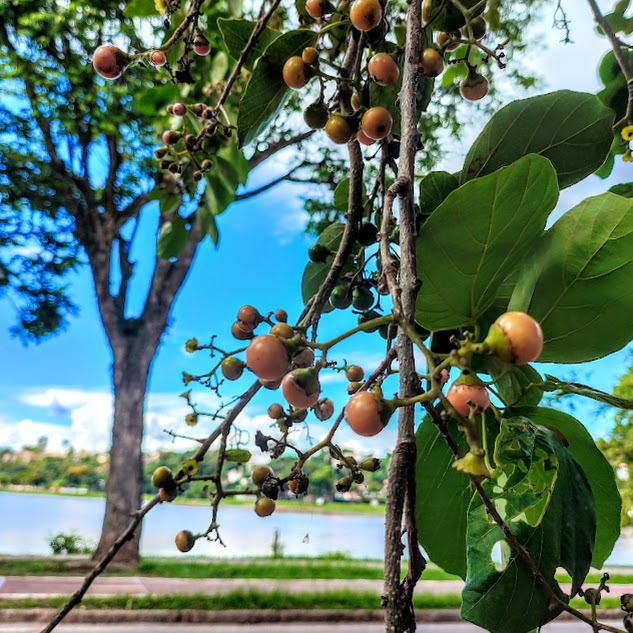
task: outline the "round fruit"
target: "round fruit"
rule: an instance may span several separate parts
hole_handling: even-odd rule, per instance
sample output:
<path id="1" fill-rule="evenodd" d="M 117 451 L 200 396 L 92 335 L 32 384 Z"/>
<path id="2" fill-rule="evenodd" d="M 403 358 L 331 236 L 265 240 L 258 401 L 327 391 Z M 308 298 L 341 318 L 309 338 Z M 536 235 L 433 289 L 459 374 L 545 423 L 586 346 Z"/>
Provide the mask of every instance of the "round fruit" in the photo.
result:
<path id="1" fill-rule="evenodd" d="M 352 293 L 352 304 L 355 309 L 364 311 L 370 308 L 374 303 L 374 296 L 370 289 L 364 286 L 355 286 Z"/>
<path id="2" fill-rule="evenodd" d="M 315 405 L 319 398 L 321 390 L 317 375 L 313 370 L 307 369 L 301 369 L 292 371 L 284 376 L 281 386 L 282 392 L 289 404 L 299 409 L 306 409 Z"/>
<path id="3" fill-rule="evenodd" d="M 111 45 L 101 45 L 94 51 L 92 60 L 95 71 L 101 76 L 108 79 L 116 79 L 121 76 L 126 67 L 129 62 L 129 57 L 123 50 Z"/>
<path id="4" fill-rule="evenodd" d="M 364 376 L 364 371 L 361 367 L 356 365 L 352 365 L 347 369 L 346 374 L 347 379 L 351 382 L 359 382 L 363 380 Z"/>
<path id="5" fill-rule="evenodd" d="M 173 111 L 174 115 L 182 117 L 186 115 L 187 109 L 184 103 L 175 103 L 173 107 Z"/>
<path id="6" fill-rule="evenodd" d="M 456 381 L 450 387 L 447 393 L 447 399 L 460 414 L 466 416 L 470 415 L 470 403 L 477 406 L 483 410 L 487 409 L 490 404 L 490 400 L 488 392 L 486 388 L 483 384 L 460 384 Z"/>
<path id="7" fill-rule="evenodd" d="M 307 13 L 314 19 L 318 19 L 322 18 L 325 13 L 326 8 L 326 4 L 325 0 L 306 0 L 305 7 Z"/>
<path id="8" fill-rule="evenodd" d="M 270 418 L 275 419 L 279 419 L 284 415 L 284 411 L 282 406 L 278 403 L 274 403 L 269 407 L 267 412 Z"/>
<path id="9" fill-rule="evenodd" d="M 262 320 L 262 318 L 257 309 L 249 305 L 245 305 L 240 308 L 237 315 L 237 321 L 242 329 L 246 332 L 252 332 Z"/>
<path id="10" fill-rule="evenodd" d="M 350 19 L 353 25 L 360 31 L 369 31 L 376 27 L 380 22 L 382 17 L 382 8 L 379 0 L 355 0 L 350 7 Z"/>
<path id="11" fill-rule="evenodd" d="M 182 135 L 178 132 L 173 130 L 168 130 L 163 133 L 162 138 L 165 145 L 169 146 L 173 146 L 177 144 L 180 139 Z"/>
<path id="12" fill-rule="evenodd" d="M 339 309 L 345 309 L 350 306 L 352 301 L 351 294 L 349 291 L 349 286 L 345 284 L 341 284 L 336 286 L 333 290 L 329 299 L 330 302 L 333 307 Z"/>
<path id="13" fill-rule="evenodd" d="M 358 233 L 357 240 L 362 246 L 368 246 L 375 243 L 377 239 L 378 231 L 377 227 L 372 223 L 370 222 L 366 222 L 362 224 Z"/>
<path id="14" fill-rule="evenodd" d="M 350 102 L 352 107 L 356 112 L 362 105 L 360 96 L 358 93 L 354 93 L 351 97 Z"/>
<path id="15" fill-rule="evenodd" d="M 309 248 L 308 254 L 311 261 L 315 263 L 325 263 L 328 256 L 332 254 L 330 248 L 322 244 L 317 243 Z"/>
<path id="16" fill-rule="evenodd" d="M 241 340 L 249 340 L 253 338 L 253 334 L 250 332 L 246 332 L 242 327 L 240 322 L 236 322 L 232 324 L 231 330 L 232 334 L 236 339 Z"/>
<path id="17" fill-rule="evenodd" d="M 481 16 L 477 16 L 471 20 L 470 25 L 472 29 L 473 35 L 476 40 L 481 40 L 485 37 L 487 30 L 487 24 L 485 18 Z M 462 34 L 467 38 L 469 37 L 468 29 L 465 25 L 461 30 Z"/>
<path id="18" fill-rule="evenodd" d="M 278 336 L 285 339 L 291 339 L 294 335 L 294 330 L 288 324 L 284 323 L 278 323 L 273 325 L 269 333 Z"/>
<path id="19" fill-rule="evenodd" d="M 474 71 L 470 71 L 467 77 L 460 83 L 460 92 L 465 99 L 472 101 L 480 100 L 487 95 L 489 88 L 489 83 L 486 77 Z"/>
<path id="20" fill-rule="evenodd" d="M 419 65 L 426 77 L 437 77 L 444 71 L 444 59 L 441 53 L 433 48 L 429 47 L 422 51 Z"/>
<path id="21" fill-rule="evenodd" d="M 312 129 L 322 129 L 326 124 L 329 118 L 329 111 L 323 102 L 319 101 L 308 106 L 307 106 L 303 113 L 305 123 Z"/>
<path id="22" fill-rule="evenodd" d="M 259 379 L 259 382 L 267 389 L 271 390 L 275 390 L 279 388 L 281 384 L 281 379 L 273 380 L 269 380 Z"/>
<path id="23" fill-rule="evenodd" d="M 375 140 L 370 138 L 364 133 L 362 129 L 359 129 L 356 133 L 356 138 L 360 143 L 364 145 L 369 146 L 373 145 L 376 141 Z"/>
<path id="24" fill-rule="evenodd" d="M 159 492 L 159 496 L 162 502 L 171 502 L 176 499 L 178 493 L 178 489 L 176 485 L 174 485 L 167 487 L 160 488 Z"/>
<path id="25" fill-rule="evenodd" d="M 333 401 L 329 398 L 325 398 L 318 401 L 314 407 L 314 411 L 315 415 L 319 420 L 323 421 L 328 419 L 333 416 L 334 410 L 334 405 Z"/>
<path id="26" fill-rule="evenodd" d="M 287 322 L 288 316 L 287 312 L 286 311 L 282 309 L 278 309 L 275 313 L 275 317 L 278 322 L 283 322 L 283 323 Z"/>
<path id="27" fill-rule="evenodd" d="M 275 501 L 266 497 L 262 497 L 257 500 L 255 507 L 255 511 L 258 516 L 262 517 L 266 517 L 271 515 L 275 511 L 276 505 Z"/>
<path id="28" fill-rule="evenodd" d="M 151 64 L 157 67 L 161 67 L 165 64 L 167 60 L 165 54 L 161 51 L 155 51 L 150 55 L 150 60 Z"/>
<path id="29" fill-rule="evenodd" d="M 306 70 L 304 62 L 300 56 L 293 56 L 286 61 L 283 67 L 283 79 L 287 86 L 293 89 L 301 89 L 307 84 L 308 80 L 306 76 Z"/>
<path id="30" fill-rule="evenodd" d="M 378 53 L 371 58 L 368 64 L 369 73 L 372 79 L 378 84 L 382 86 L 390 86 L 396 83 L 399 77 L 400 71 L 397 63 L 388 53 Z"/>
<path id="31" fill-rule="evenodd" d="M 286 374 L 290 360 L 285 346 L 275 335 L 265 334 L 254 338 L 251 342 L 246 350 L 246 366 L 259 378 L 268 381 L 275 381 L 280 379 Z"/>
<path id="32" fill-rule="evenodd" d="M 297 496 L 304 494 L 307 492 L 309 485 L 309 478 L 305 474 L 301 473 L 296 479 L 291 479 L 288 483 L 288 489 Z"/>
<path id="33" fill-rule="evenodd" d="M 240 359 L 233 357 L 228 357 L 223 359 L 221 363 L 221 369 L 223 374 L 225 378 L 232 381 L 239 379 L 243 372 L 244 367 L 244 363 Z"/>
<path id="34" fill-rule="evenodd" d="M 354 132 L 349 122 L 343 117 L 340 115 L 336 114 L 329 118 L 325 125 L 325 132 L 332 141 L 337 144 L 344 144 L 350 141 L 354 133 Z"/>
<path id="35" fill-rule="evenodd" d="M 363 324 L 378 318 L 382 316 L 379 312 L 375 310 L 371 310 L 370 312 L 364 313 L 360 315 L 358 321 L 359 325 Z M 363 331 L 367 333 L 372 333 L 378 330 L 380 326 L 374 325 Z"/>
<path id="36" fill-rule="evenodd" d="M 363 132 L 371 139 L 380 140 L 386 137 L 390 132 L 392 127 L 393 121 L 391 114 L 387 109 L 381 106 L 377 106 L 369 109 L 364 115 L 361 123 Z"/>
<path id="37" fill-rule="evenodd" d="M 188 552 L 194 547 L 195 543 L 195 537 L 190 531 L 186 530 L 182 530 L 176 535 L 175 540 L 176 545 L 178 549 L 182 552 Z"/>
<path id="38" fill-rule="evenodd" d="M 302 53 L 302 61 L 306 64 L 313 64 L 317 61 L 318 57 L 318 52 L 316 48 L 312 47 L 306 47 Z"/>
<path id="39" fill-rule="evenodd" d="M 363 391 L 353 395 L 348 402 L 345 408 L 345 416 L 348 423 L 354 432 L 361 436 L 366 437 L 374 436 L 384 429 L 386 423 L 381 416 L 380 403 L 377 396 L 373 392 Z"/>
<path id="40" fill-rule="evenodd" d="M 313 350 L 310 348 L 305 348 L 293 356 L 292 361 L 295 367 L 300 368 L 304 368 L 312 366 L 315 358 Z"/>
<path id="41" fill-rule="evenodd" d="M 270 477 L 274 476 L 274 471 L 270 466 L 266 465 L 262 465 L 255 468 L 252 473 L 251 477 L 253 482 L 259 487 Z"/>
<path id="42" fill-rule="evenodd" d="M 203 33 L 199 32 L 195 35 L 193 43 L 193 49 L 196 54 L 200 56 L 206 56 L 210 54 L 211 48 L 209 41 Z"/>
<path id="43" fill-rule="evenodd" d="M 497 318 L 490 330 L 487 341 L 498 336 L 500 340 L 497 344 L 492 344 L 493 351 L 505 361 L 518 365 L 526 364 L 537 360 L 541 353 L 543 345 L 543 333 L 539 323 L 526 313 L 515 311 L 510 311 Z"/>
<path id="44" fill-rule="evenodd" d="M 460 43 L 455 41 L 454 40 L 451 34 L 444 32 L 439 32 L 437 38 L 437 45 L 444 50 L 449 51 L 453 51 L 457 49 L 460 45 Z"/>
<path id="45" fill-rule="evenodd" d="M 152 476 L 152 485 L 157 488 L 162 488 L 174 483 L 172 472 L 170 468 L 163 466 L 159 466 L 161 467 L 156 468 Z"/>

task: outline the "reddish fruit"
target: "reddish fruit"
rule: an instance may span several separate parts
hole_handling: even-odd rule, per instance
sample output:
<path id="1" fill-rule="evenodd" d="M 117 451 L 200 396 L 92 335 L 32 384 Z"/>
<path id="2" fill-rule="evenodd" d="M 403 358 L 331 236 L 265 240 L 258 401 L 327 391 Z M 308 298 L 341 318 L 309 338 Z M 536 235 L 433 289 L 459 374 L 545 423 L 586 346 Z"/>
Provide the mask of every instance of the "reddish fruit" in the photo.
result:
<path id="1" fill-rule="evenodd" d="M 275 317 L 278 322 L 286 323 L 288 318 L 288 315 L 286 311 L 282 309 L 278 309 L 275 313 Z"/>
<path id="2" fill-rule="evenodd" d="M 268 409 L 268 414 L 270 418 L 275 419 L 280 419 L 284 415 L 284 411 L 282 406 L 277 403 L 273 403 Z"/>
<path id="3" fill-rule="evenodd" d="M 262 318 L 257 309 L 249 305 L 245 305 L 240 308 L 237 315 L 237 321 L 242 329 L 246 332 L 252 332 L 262 320 Z"/>
<path id="4" fill-rule="evenodd" d="M 370 146 L 374 144 L 376 142 L 375 140 L 370 138 L 364 133 L 362 129 L 359 129 L 356 133 L 356 140 L 360 143 L 366 146 Z"/>
<path id="5" fill-rule="evenodd" d="M 349 142 L 353 136 L 354 132 L 349 122 L 343 117 L 340 115 L 336 114 L 329 118 L 325 126 L 325 132 L 332 141 L 337 144 L 344 144 Z"/>
<path id="6" fill-rule="evenodd" d="M 274 476 L 274 471 L 270 466 L 266 465 L 262 465 L 255 468 L 252 473 L 251 477 L 253 482 L 259 487 L 270 477 Z"/>
<path id="7" fill-rule="evenodd" d="M 465 99 L 472 101 L 480 100 L 487 95 L 489 88 L 489 83 L 486 77 L 476 72 L 471 70 L 466 78 L 460 83 L 460 92 Z"/>
<path id="8" fill-rule="evenodd" d="M 319 420 L 324 421 L 328 419 L 333 416 L 334 410 L 334 404 L 332 400 L 328 398 L 320 399 L 314 406 L 314 411 L 315 415 Z"/>
<path id="9" fill-rule="evenodd" d="M 315 405 L 319 398 L 321 390 L 320 384 L 318 380 L 318 373 L 312 369 L 296 369 L 284 376 L 281 385 L 282 393 L 289 404 L 298 409 L 306 409 Z"/>
<path id="10" fill-rule="evenodd" d="M 386 53 L 378 53 L 369 60 L 368 66 L 369 74 L 376 83 L 382 86 L 390 86 L 396 83 L 399 77 L 400 71 L 398 65 L 392 56 Z"/>
<path id="11" fill-rule="evenodd" d="M 279 388 L 281 384 L 282 379 L 273 380 L 269 380 L 259 379 L 259 382 L 267 389 L 271 390 L 275 390 Z"/>
<path id="12" fill-rule="evenodd" d="M 441 53 L 435 49 L 429 47 L 422 51 L 419 65 L 426 77 L 437 77 L 444 71 L 444 59 Z"/>
<path id="13" fill-rule="evenodd" d="M 380 140 L 388 136 L 391 130 L 393 122 L 392 116 L 388 110 L 380 105 L 369 109 L 364 115 L 361 123 L 363 132 L 371 139 Z"/>
<path id="14" fill-rule="evenodd" d="M 353 395 L 348 402 L 345 408 L 345 416 L 349 425 L 355 433 L 364 437 L 369 437 L 374 436 L 384 429 L 392 412 L 383 410 L 381 399 L 374 392 L 363 391 Z"/>
<path id="15" fill-rule="evenodd" d="M 177 103 L 173 105 L 173 114 L 177 116 L 184 117 L 187 111 L 187 107 L 182 103 Z"/>
<path id="16" fill-rule="evenodd" d="M 273 325 L 270 331 L 271 334 L 278 336 L 285 339 L 291 339 L 294 335 L 294 330 L 288 324 L 284 323 L 278 323 Z"/>
<path id="17" fill-rule="evenodd" d="M 209 41 L 203 33 L 197 32 L 194 39 L 193 44 L 193 49 L 196 54 L 200 56 L 205 56 L 209 55 L 211 48 Z"/>
<path id="18" fill-rule="evenodd" d="M 380 23 L 382 16 L 382 8 L 379 0 L 355 0 L 350 7 L 350 19 L 353 25 L 360 31 L 369 31 L 376 27 Z"/>
<path id="19" fill-rule="evenodd" d="M 292 360 L 293 364 L 296 368 L 304 368 L 312 366 L 315 358 L 313 350 L 310 348 L 305 348 L 293 356 Z"/>
<path id="20" fill-rule="evenodd" d="M 536 361 L 541 353 L 543 345 L 543 333 L 539 323 L 526 313 L 515 311 L 511 311 L 500 316 L 491 327 L 486 341 L 492 352 L 506 362 L 521 365 Z"/>
<path id="21" fill-rule="evenodd" d="M 486 388 L 483 384 L 470 384 L 458 383 L 459 379 L 450 386 L 446 398 L 460 414 L 466 416 L 470 415 L 470 404 L 476 405 L 483 410 L 487 409 L 490 404 L 490 400 L 488 392 Z"/>
<path id="22" fill-rule="evenodd" d="M 298 56 L 292 56 L 284 64 L 282 73 L 284 81 L 289 88 L 296 89 L 301 89 L 307 84 L 308 80 L 305 65 L 303 59 Z"/>
<path id="23" fill-rule="evenodd" d="M 166 64 L 167 59 L 165 55 L 162 51 L 155 51 L 150 55 L 150 60 L 151 64 L 157 67 L 161 67 Z"/>
<path id="24" fill-rule="evenodd" d="M 188 552 L 194 547 L 195 543 L 195 537 L 190 531 L 186 530 L 182 530 L 176 535 L 175 540 L 176 545 L 178 549 L 182 552 Z"/>
<path id="25" fill-rule="evenodd" d="M 452 35 L 446 32 L 439 32 L 437 36 L 437 45 L 442 49 L 448 51 L 453 51 L 457 49 L 460 45 L 459 41 L 455 41 Z"/>
<path id="26" fill-rule="evenodd" d="M 130 59 L 129 55 L 117 47 L 110 45 L 101 45 L 94 51 L 92 60 L 95 71 L 101 76 L 108 79 L 116 79 L 120 77 L 128 64 Z"/>
<path id="27" fill-rule="evenodd" d="M 317 61 L 318 57 L 318 52 L 316 48 L 312 47 L 308 47 L 303 50 L 302 55 L 302 61 L 306 64 L 313 64 Z"/>
<path id="28" fill-rule="evenodd" d="M 325 13 L 326 9 L 326 4 L 325 0 L 306 0 L 305 8 L 307 13 L 314 19 L 318 19 L 322 18 Z"/>
<path id="29" fill-rule="evenodd" d="M 178 132 L 173 130 L 168 130 L 163 133 L 162 138 L 165 145 L 169 146 L 173 146 L 177 144 L 180 139 L 182 135 Z"/>
<path id="30" fill-rule="evenodd" d="M 171 502 L 176 499 L 178 493 L 178 489 L 174 482 L 171 486 L 160 488 L 159 493 L 158 492 L 161 501 L 166 502 Z"/>
<path id="31" fill-rule="evenodd" d="M 445 368 L 441 369 L 441 374 L 440 383 L 442 387 L 448 382 L 450 375 L 449 369 Z"/>
<path id="32" fill-rule="evenodd" d="M 266 334 L 254 338 L 249 345 L 246 351 L 246 366 L 259 378 L 268 381 L 273 381 L 281 379 L 287 372 L 290 360 L 285 345 L 274 335 Z"/>
<path id="33" fill-rule="evenodd" d="M 275 511 L 276 505 L 275 501 L 266 497 L 262 497 L 257 500 L 255 507 L 255 511 L 258 516 L 262 517 L 266 517 L 271 515 Z"/>
<path id="34" fill-rule="evenodd" d="M 364 376 L 364 370 L 359 366 L 353 365 L 347 368 L 346 375 L 347 379 L 351 382 L 359 382 L 363 380 Z"/>
<path id="35" fill-rule="evenodd" d="M 234 337 L 239 340 L 249 340 L 253 338 L 253 334 L 250 332 L 246 332 L 242 327 L 240 322 L 236 322 L 232 324 L 231 331 Z"/>

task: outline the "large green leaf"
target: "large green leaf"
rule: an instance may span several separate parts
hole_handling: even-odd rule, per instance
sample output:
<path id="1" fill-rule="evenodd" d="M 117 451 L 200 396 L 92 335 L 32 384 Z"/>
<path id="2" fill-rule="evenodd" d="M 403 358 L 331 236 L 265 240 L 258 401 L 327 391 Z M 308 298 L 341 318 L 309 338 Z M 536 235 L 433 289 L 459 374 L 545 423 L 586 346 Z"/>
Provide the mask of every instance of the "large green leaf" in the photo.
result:
<path id="1" fill-rule="evenodd" d="M 496 390 L 505 406 L 517 405 L 526 406 L 536 406 L 542 398 L 544 390 L 541 386 L 543 379 L 539 373 L 530 365 L 510 365 L 493 356 L 473 358 L 473 367 L 478 373 L 482 372 L 491 376 L 494 380 L 492 387 Z"/>
<path id="2" fill-rule="evenodd" d="M 609 108 L 605 107 L 595 95 L 564 90 L 512 102 L 497 112 L 488 123 L 467 154 L 462 172 L 462 182 L 491 173 L 530 153 L 541 154 L 550 160 L 556 170 L 561 189 L 576 183 L 597 170 L 606 159 L 613 137 L 612 127 L 614 114 Z"/>
<path id="3" fill-rule="evenodd" d="M 227 52 L 236 60 L 240 57 L 256 25 L 256 22 L 244 19 L 230 18 L 218 18 L 218 26 L 222 35 Z M 255 43 L 252 50 L 247 56 L 244 66 L 248 69 L 252 68 L 258 58 L 262 56 L 267 46 L 280 36 L 279 32 L 266 27 Z"/>
<path id="4" fill-rule="evenodd" d="M 595 534 L 595 510 L 590 486 L 580 465 L 548 429 L 535 426 L 526 417 L 502 421 L 502 429 L 497 439 L 495 457 L 498 467 L 493 474 L 493 480 L 482 485 L 510 530 L 528 551 L 541 573 L 561 599 L 567 600 L 554 578 L 557 567 L 564 567 L 572 577 L 572 595 L 578 592 L 590 567 Z M 494 633 L 525 633 L 556 616 L 557 610 L 549 611 L 550 599 L 529 568 L 509 545 L 502 530 L 492 522 L 480 497 L 475 495 L 468 512 L 468 574 L 462 596 L 462 617 Z M 499 569 L 492 559 L 493 547 L 501 545 L 502 559 Z"/>
<path id="5" fill-rule="evenodd" d="M 165 222 L 162 226 L 159 235 L 157 243 L 157 256 L 162 259 L 169 259 L 174 257 L 178 257 L 187 240 L 188 232 L 186 227 L 187 221 L 178 214 L 174 220 Z"/>
<path id="6" fill-rule="evenodd" d="M 427 417 L 419 426 L 416 433 L 417 456 L 416 469 L 416 520 L 418 528 L 418 539 L 431 561 L 447 571 L 465 578 L 467 569 L 466 552 L 466 536 L 467 512 L 473 493 L 468 477 L 452 467 L 455 458 L 434 424 Z M 457 440 L 463 452 L 468 452 L 468 447 L 464 436 L 458 432 L 455 421 L 451 421 L 449 428 L 453 437 Z"/>
<path id="7" fill-rule="evenodd" d="M 539 360 L 546 362 L 575 363 L 597 359 L 624 347 L 633 337 L 633 200 L 608 193 L 585 200 L 565 214 L 543 235 L 534 251 L 524 262 L 509 305 L 509 309 L 527 312 L 540 322 L 544 335 L 544 348 Z"/>
<path id="8" fill-rule="evenodd" d="M 125 15 L 130 18 L 139 17 L 145 18 L 146 17 L 159 15 L 155 5 L 154 0 L 130 0 L 126 5 L 124 12 Z"/>
<path id="9" fill-rule="evenodd" d="M 547 159 L 533 154 L 495 173 L 469 182 L 452 192 L 432 214 L 422 227 L 417 240 L 417 258 L 418 276 L 422 283 L 416 306 L 416 321 L 431 331 L 446 330 L 474 323 L 492 303 L 501 284 L 516 267 L 543 231 L 547 217 L 555 206 L 558 196 L 555 172 Z"/>
<path id="10" fill-rule="evenodd" d="M 514 413 L 531 419 L 535 424 L 556 428 L 564 435 L 568 443 L 568 450 L 583 468 L 593 492 L 597 520 L 595 546 L 591 563 L 594 568 L 600 568 L 611 553 L 620 533 L 621 510 L 622 502 L 617 486 L 613 468 L 598 448 L 590 434 L 581 422 L 566 413 L 546 407 L 527 407 L 514 409 Z"/>
<path id="11" fill-rule="evenodd" d="M 283 79 L 282 72 L 283 66 L 289 57 L 299 55 L 305 47 L 313 45 L 316 41 L 317 33 L 306 30 L 296 30 L 287 32 L 277 38 L 265 49 L 265 53 L 256 64 L 241 100 L 237 123 L 240 146 L 247 144 L 256 139 L 265 129 L 283 105 L 288 96 L 290 90 Z"/>

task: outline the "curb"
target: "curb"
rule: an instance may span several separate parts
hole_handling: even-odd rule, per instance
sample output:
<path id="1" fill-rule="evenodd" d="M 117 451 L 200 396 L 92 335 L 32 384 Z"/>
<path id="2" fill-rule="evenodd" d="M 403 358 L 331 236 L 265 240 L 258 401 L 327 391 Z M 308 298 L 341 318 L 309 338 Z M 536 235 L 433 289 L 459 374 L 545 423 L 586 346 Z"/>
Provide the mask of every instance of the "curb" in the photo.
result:
<path id="1" fill-rule="evenodd" d="M 303 610 L 230 610 L 226 611 L 188 610 L 140 610 L 84 609 L 79 608 L 74 610 L 63 620 L 67 623 L 97 624 L 152 623 L 227 624 L 242 624 L 305 622 L 313 623 L 342 622 L 384 622 L 384 610 L 331 610 L 325 609 Z M 57 613 L 57 609 L 41 608 L 0 610 L 0 624 L 15 623 L 48 623 Z M 459 610 L 449 609 L 429 609 L 416 611 L 416 619 L 418 623 L 462 622 Z M 621 610 L 610 609 L 599 612 L 599 620 L 619 620 L 622 615 Z M 563 612 L 557 619 L 562 620 L 574 620 L 574 616 Z"/>

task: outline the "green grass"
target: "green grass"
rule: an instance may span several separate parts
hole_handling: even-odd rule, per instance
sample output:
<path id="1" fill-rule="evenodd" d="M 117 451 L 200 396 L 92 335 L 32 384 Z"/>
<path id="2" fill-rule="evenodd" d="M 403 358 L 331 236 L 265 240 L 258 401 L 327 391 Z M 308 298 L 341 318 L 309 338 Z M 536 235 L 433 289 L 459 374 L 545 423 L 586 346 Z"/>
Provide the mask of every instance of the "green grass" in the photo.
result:
<path id="1" fill-rule="evenodd" d="M 368 579 L 383 580 L 383 569 L 381 561 L 359 561 L 348 559 L 300 559 L 286 558 L 274 559 L 273 558 L 223 561 L 146 559 L 137 566 L 121 568 L 109 568 L 104 575 L 119 576 L 153 576 L 183 578 L 264 578 L 287 579 Z M 0 576 L 51 575 L 83 575 L 93 567 L 91 561 L 69 561 L 45 559 L 29 560 L 0 561 Z M 459 579 L 437 568 L 428 568 L 423 575 L 423 580 L 452 580 Z M 406 565 L 402 572 L 406 574 Z"/>
<path id="2" fill-rule="evenodd" d="M 290 593 L 278 591 L 265 592 L 237 590 L 226 594 L 214 596 L 198 595 L 155 596 L 138 597 L 124 596 L 86 598 L 81 604 L 88 609 L 167 609 L 171 610 L 190 609 L 217 610 L 256 609 L 381 609 L 380 595 L 376 593 L 341 590 L 318 593 Z M 418 595 L 414 597 L 414 606 L 418 609 L 452 609 L 459 608 L 461 601 L 460 595 Z M 0 600 L 0 609 L 15 608 L 26 609 L 40 607 L 59 608 L 64 605 L 67 599 L 61 598 L 47 598 L 37 599 L 30 598 L 15 600 Z"/>

